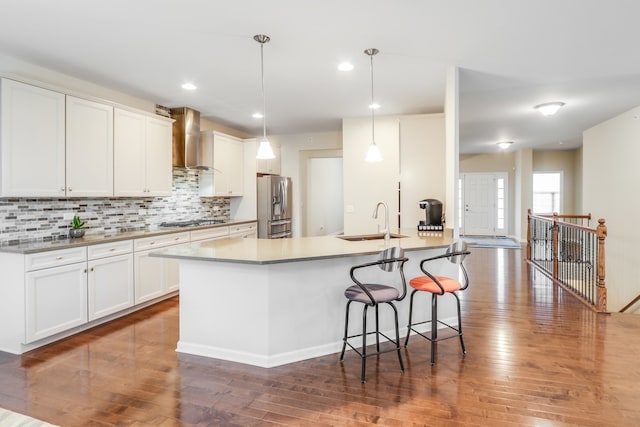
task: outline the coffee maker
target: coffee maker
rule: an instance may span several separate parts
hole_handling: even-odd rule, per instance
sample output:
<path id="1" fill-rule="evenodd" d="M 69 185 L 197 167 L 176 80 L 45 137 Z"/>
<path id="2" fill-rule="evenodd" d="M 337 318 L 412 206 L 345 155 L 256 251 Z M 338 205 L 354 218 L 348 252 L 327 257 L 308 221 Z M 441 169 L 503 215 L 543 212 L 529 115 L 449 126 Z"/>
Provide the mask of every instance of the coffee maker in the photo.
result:
<path id="1" fill-rule="evenodd" d="M 418 226 L 418 231 L 444 231 L 444 218 L 442 204 L 439 200 L 433 199 L 424 199 L 419 202 L 419 207 L 425 210 L 425 220 L 420 220 Z"/>

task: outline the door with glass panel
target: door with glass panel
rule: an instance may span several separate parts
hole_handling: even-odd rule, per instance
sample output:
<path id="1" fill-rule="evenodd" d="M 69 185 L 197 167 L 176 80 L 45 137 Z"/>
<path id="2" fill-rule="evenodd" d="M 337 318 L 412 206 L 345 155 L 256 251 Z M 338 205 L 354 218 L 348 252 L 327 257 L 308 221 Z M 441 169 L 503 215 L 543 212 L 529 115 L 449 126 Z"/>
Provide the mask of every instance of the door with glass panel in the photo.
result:
<path id="1" fill-rule="evenodd" d="M 461 218 L 462 229 L 460 234 L 471 235 L 503 236 L 507 234 L 507 173 L 467 173 L 461 175 Z"/>

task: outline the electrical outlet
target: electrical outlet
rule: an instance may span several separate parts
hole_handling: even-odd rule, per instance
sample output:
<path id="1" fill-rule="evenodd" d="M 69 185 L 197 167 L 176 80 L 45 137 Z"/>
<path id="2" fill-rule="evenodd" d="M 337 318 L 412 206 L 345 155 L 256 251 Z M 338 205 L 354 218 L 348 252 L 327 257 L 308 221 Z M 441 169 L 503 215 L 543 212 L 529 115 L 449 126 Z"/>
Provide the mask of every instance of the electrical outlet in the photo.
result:
<path id="1" fill-rule="evenodd" d="M 353 205 L 347 205 L 345 211 L 346 209 L 346 213 L 354 213 L 355 209 Z"/>

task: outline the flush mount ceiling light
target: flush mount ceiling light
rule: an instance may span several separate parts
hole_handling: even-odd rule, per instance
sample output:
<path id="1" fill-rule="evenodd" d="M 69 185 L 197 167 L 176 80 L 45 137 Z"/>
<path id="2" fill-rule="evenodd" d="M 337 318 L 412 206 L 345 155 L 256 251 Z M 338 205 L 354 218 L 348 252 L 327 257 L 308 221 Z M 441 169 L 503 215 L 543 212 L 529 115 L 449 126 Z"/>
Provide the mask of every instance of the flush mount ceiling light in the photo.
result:
<path id="1" fill-rule="evenodd" d="M 348 62 L 344 62 L 338 65 L 338 70 L 343 71 L 351 71 L 354 69 L 354 65 Z"/>
<path id="2" fill-rule="evenodd" d="M 262 114 L 258 112 L 257 112 L 253 114 L 252 113 L 252 117 L 256 119 L 260 119 L 263 118 L 263 114 Z"/>
<path id="3" fill-rule="evenodd" d="M 197 89 L 197 87 L 192 83 L 185 83 L 180 86 L 185 90 L 187 90 L 192 91 Z"/>
<path id="4" fill-rule="evenodd" d="M 266 136 L 266 99 L 264 85 L 264 67 L 263 52 L 264 44 L 270 41 L 270 37 L 260 34 L 253 36 L 254 40 L 260 43 L 261 63 L 261 83 L 263 106 L 262 118 L 263 120 L 263 136 L 259 143 L 256 158 L 259 159 L 271 159 L 275 158 L 272 148 Z"/>
<path id="5" fill-rule="evenodd" d="M 542 115 L 547 116 L 551 116 L 557 113 L 559 109 L 565 105 L 564 102 L 548 102 L 550 103 L 545 103 L 537 105 L 534 108 L 539 111 Z"/>
<path id="6" fill-rule="evenodd" d="M 375 109 L 373 106 L 377 104 L 374 101 L 374 90 L 373 67 L 373 56 L 380 52 L 377 50 L 379 49 L 372 48 L 364 50 L 364 53 L 370 57 L 370 65 L 371 87 L 371 102 L 370 106 L 371 114 L 372 138 L 371 143 L 369 146 L 365 159 L 366 162 L 378 162 L 382 161 L 382 157 L 378 146 L 375 141 L 375 125 L 374 121 Z"/>
<path id="7" fill-rule="evenodd" d="M 504 150 L 505 149 L 509 148 L 513 143 L 513 141 L 502 141 L 500 142 L 497 143 L 498 147 Z"/>

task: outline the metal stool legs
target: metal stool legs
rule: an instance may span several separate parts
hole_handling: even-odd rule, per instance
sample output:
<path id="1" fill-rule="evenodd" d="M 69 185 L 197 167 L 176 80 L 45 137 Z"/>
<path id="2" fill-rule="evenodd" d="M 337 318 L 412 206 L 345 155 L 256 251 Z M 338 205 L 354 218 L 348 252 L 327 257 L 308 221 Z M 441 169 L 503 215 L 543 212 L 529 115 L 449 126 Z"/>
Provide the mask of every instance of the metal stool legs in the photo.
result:
<path id="1" fill-rule="evenodd" d="M 431 293 L 431 320 L 413 323 L 413 307 L 414 295 L 420 290 L 414 290 L 410 296 L 410 304 L 408 330 L 404 345 L 407 346 L 412 331 L 430 341 L 431 345 L 430 351 L 431 361 L 431 365 L 435 365 L 436 361 L 436 356 L 437 342 L 455 337 L 459 337 L 462 352 L 465 356 L 467 353 L 463 338 L 460 300 L 458 296 L 455 292 L 449 292 L 456 298 L 457 313 L 458 323 L 457 327 L 452 326 L 439 320 L 437 316 L 438 297 L 442 295 Z M 438 323 L 458 333 L 440 338 L 438 336 Z M 414 329 L 416 325 L 430 323 L 431 329 L 430 337 Z"/>
<path id="2" fill-rule="evenodd" d="M 362 333 L 348 336 L 349 312 L 350 305 L 352 301 L 348 301 L 346 306 L 345 325 L 345 330 L 343 340 L 343 345 L 340 357 L 341 363 L 344 359 L 344 356 L 347 345 L 355 351 L 361 358 L 361 382 L 365 384 L 366 378 L 366 361 L 367 357 L 378 355 L 395 350 L 398 356 L 401 371 L 404 372 L 404 365 L 401 353 L 399 334 L 398 312 L 394 304 L 390 302 L 386 303 L 391 306 L 394 311 L 395 327 L 396 336 L 394 341 L 379 331 L 379 318 L 378 305 L 375 305 L 375 331 L 368 333 L 366 328 L 367 322 L 367 316 L 368 304 L 363 304 L 363 313 L 362 317 L 363 327 Z M 376 334 L 376 352 L 367 354 L 367 334 Z M 382 351 L 380 349 L 380 334 L 389 341 L 395 344 L 395 348 Z M 362 335 L 362 348 L 359 350 L 351 345 L 347 339 L 360 337 Z"/>

